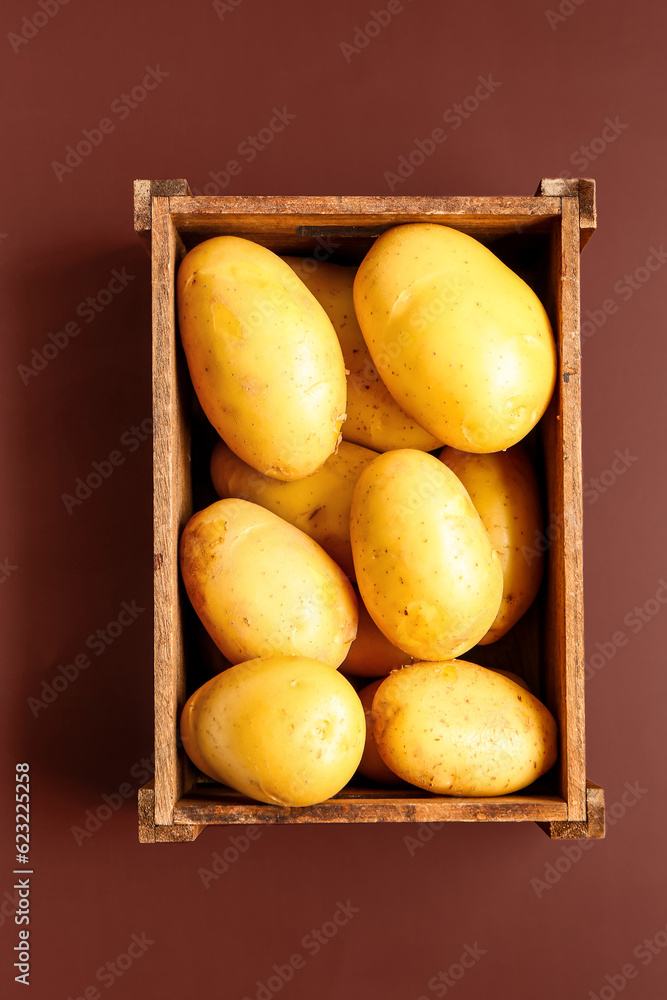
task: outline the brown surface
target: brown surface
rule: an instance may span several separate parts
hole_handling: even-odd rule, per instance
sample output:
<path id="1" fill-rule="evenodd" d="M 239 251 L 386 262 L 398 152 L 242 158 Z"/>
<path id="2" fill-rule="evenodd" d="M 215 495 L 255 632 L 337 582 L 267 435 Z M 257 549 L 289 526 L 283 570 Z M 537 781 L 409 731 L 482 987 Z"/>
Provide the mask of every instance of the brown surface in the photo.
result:
<path id="1" fill-rule="evenodd" d="M 210 4 L 120 3 L 67 4 L 17 52 L 4 40 L 6 71 L 2 211 L 4 480 L 0 559 L 9 561 L 1 587 L 6 796 L 13 796 L 13 762 L 30 760 L 34 874 L 31 901 L 33 958 L 31 991 L 11 983 L 16 928 L 5 915 L 12 899 L 13 831 L 3 828 L 0 881 L 3 996 L 74 1000 L 93 984 L 108 994 L 96 971 L 126 951 L 133 933 L 154 941 L 111 986 L 110 997 L 173 1000 L 186 996 L 249 998 L 297 953 L 304 963 L 276 995 L 290 1000 L 436 997 L 432 979 L 456 965 L 467 946 L 485 952 L 447 992 L 459 1000 L 555 1000 L 601 993 L 629 962 L 637 972 L 620 993 L 631 1000 L 663 1000 L 667 950 L 641 951 L 665 926 L 664 661 L 666 577 L 664 438 L 664 268 L 633 276 L 665 239 L 665 205 L 654 177 L 664 162 L 664 5 L 584 2 L 551 29 L 543 4 L 413 2 L 347 63 L 339 47 L 384 4 L 245 1 L 220 17 Z M 131 181 L 136 177 L 186 177 L 199 190 L 234 157 L 243 169 L 220 194 L 390 194 L 384 176 L 438 125 L 448 137 L 393 193 L 400 195 L 524 195 L 544 176 L 587 175 L 598 180 L 598 230 L 582 258 L 584 339 L 582 364 L 588 773 L 606 790 L 608 835 L 602 841 L 550 841 L 533 823 L 463 823 L 437 828 L 393 824 L 272 826 L 242 840 L 240 827 L 208 829 L 193 843 L 137 844 L 135 799 L 120 794 L 147 781 L 152 749 L 152 548 L 150 443 L 121 444 L 121 436 L 150 416 L 150 261 L 132 232 Z M 50 166 L 106 115 L 116 127 L 60 184 Z M 61 498 L 116 449 L 125 461 L 69 515 Z M 82 331 L 25 385 L 16 368 L 74 320 Z M 109 107 L 158 63 L 170 75 L 124 120 Z M 91 662 L 36 718 L 27 703 L 80 653 Z M 236 150 L 284 106 L 297 115 L 250 163 Z M 489 74 L 502 85 L 455 129 L 441 117 Z M 98 657 L 85 641 L 134 599 L 143 610 Z M 107 286 L 113 269 L 135 276 L 89 324 L 75 309 Z M 348 900 L 359 910 L 315 951 L 310 931 L 325 926 Z M 11 0 L 3 7 L 5 32 L 17 32 L 39 6 Z M 616 116 L 629 127 L 589 154 L 581 154 Z M 105 816 L 92 836 L 80 838 L 87 811 Z M 605 300 L 617 309 L 600 318 Z"/>

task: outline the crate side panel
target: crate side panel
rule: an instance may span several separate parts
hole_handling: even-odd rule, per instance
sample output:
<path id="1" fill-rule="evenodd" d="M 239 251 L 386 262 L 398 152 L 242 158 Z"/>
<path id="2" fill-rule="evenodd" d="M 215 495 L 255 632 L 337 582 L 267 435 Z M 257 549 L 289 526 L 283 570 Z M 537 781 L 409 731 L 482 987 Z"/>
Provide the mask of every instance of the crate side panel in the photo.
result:
<path id="1" fill-rule="evenodd" d="M 152 224 L 153 343 L 154 509 L 154 654 L 155 676 L 155 819 L 158 824 L 172 823 L 174 804 L 184 792 L 183 761 L 177 747 L 178 717 L 185 693 L 185 672 L 181 600 L 178 572 L 178 541 L 181 528 L 191 511 L 191 496 L 189 466 L 189 433 L 182 404 L 183 391 L 178 376 L 175 305 L 175 272 L 178 238 L 168 213 L 168 198 L 156 198 L 153 203 Z"/>
<path id="2" fill-rule="evenodd" d="M 560 213 L 560 198 L 468 197 L 287 197 L 229 196 L 225 197 L 171 197 L 170 206 L 175 225 L 188 245 L 219 233 L 238 234 L 274 249 L 280 248 L 284 235 L 288 235 L 293 249 L 308 249 L 314 239 L 319 239 L 325 251 L 336 241 L 367 243 L 392 226 L 409 222 L 444 222 L 481 238 L 526 229 L 547 230 L 551 219 Z"/>
<path id="3" fill-rule="evenodd" d="M 561 249 L 562 272 L 561 285 L 562 362 L 561 390 L 562 394 L 562 446 L 564 533 L 563 601 L 564 611 L 562 627 L 564 636 L 565 678 L 564 694 L 567 737 L 567 800 L 570 820 L 583 820 L 586 816 L 586 789 L 584 703 L 583 558 L 583 527 L 581 433 L 581 408 L 580 295 L 580 232 L 579 203 L 577 198 L 564 198 L 562 206 Z"/>
<path id="4" fill-rule="evenodd" d="M 562 222 L 554 230 L 552 246 L 552 279 L 548 307 L 555 325 L 559 362 L 554 396 L 542 422 L 546 482 L 547 522 L 545 544 L 548 548 L 543 659 L 548 704 L 558 718 L 560 738 L 559 790 L 568 803 L 572 820 L 583 820 L 586 813 L 586 792 L 583 717 L 583 651 L 581 491 L 579 307 L 579 228 L 578 203 L 576 197 L 564 197 Z"/>
<path id="5" fill-rule="evenodd" d="M 174 808 L 174 819 L 176 824 L 273 824 L 422 822 L 477 822 L 564 821 L 567 817 L 567 805 L 561 797 L 552 795 L 518 795 L 490 798 L 454 798 L 427 796 L 419 797 L 410 792 L 364 789 L 351 793 L 343 793 L 321 804 L 297 809 L 284 808 L 251 801 L 223 788 L 200 789 L 183 797 Z"/>

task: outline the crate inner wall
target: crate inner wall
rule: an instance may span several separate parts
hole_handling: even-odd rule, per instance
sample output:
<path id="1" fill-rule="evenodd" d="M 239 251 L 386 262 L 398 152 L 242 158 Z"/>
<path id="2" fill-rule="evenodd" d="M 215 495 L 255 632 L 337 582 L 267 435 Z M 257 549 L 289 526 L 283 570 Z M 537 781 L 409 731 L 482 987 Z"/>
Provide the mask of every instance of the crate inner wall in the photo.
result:
<path id="1" fill-rule="evenodd" d="M 403 213 L 397 221 L 371 215 L 348 223 L 344 217 L 319 216 L 305 222 L 302 214 L 291 217 L 198 214 L 182 209 L 211 199 L 155 198 L 153 240 L 159 231 L 166 244 L 154 256 L 154 283 L 162 280 L 170 347 L 173 371 L 168 373 L 166 391 L 173 393 L 171 425 L 167 433 L 180 442 L 181 455 L 171 484 L 177 495 L 172 498 L 172 538 L 165 540 L 171 562 L 169 594 L 156 584 L 156 620 L 159 615 L 157 602 L 171 601 L 175 606 L 173 620 L 180 634 L 171 645 L 171 663 L 162 658 L 158 688 L 170 673 L 166 700 L 163 691 L 156 690 L 156 746 L 163 749 L 156 757 L 156 817 L 172 822 L 174 802 L 195 785 L 198 777 L 178 744 L 178 716 L 186 698 L 224 663 L 193 612 L 177 574 L 177 538 L 192 512 L 217 500 L 208 475 L 209 454 L 217 437 L 195 400 L 179 338 L 175 310 L 174 282 L 177 268 L 188 249 L 211 236 L 233 234 L 252 239 L 279 253 L 308 256 L 343 264 L 358 264 L 378 234 L 398 222 L 431 221 L 452 226 L 478 238 L 531 285 L 546 306 L 556 337 L 560 340 L 561 257 L 562 241 L 560 206 L 549 215 L 504 218 L 477 216 L 470 222 L 457 215 L 429 213 L 428 219 Z M 538 550 L 544 546 L 548 569 L 536 604 L 502 641 L 462 654 L 474 662 L 511 669 L 524 676 L 536 694 L 548 705 L 559 721 L 561 763 L 535 793 L 568 799 L 567 721 L 564 717 L 564 652 L 554 635 L 564 624 L 556 620 L 566 609 L 554 613 L 554 584 L 563 574 L 564 540 L 557 535 L 554 545 L 547 535 L 534 541 Z M 562 406 L 562 378 L 559 370 L 556 393 L 545 418 L 527 440 L 542 486 L 546 525 L 566 529 L 561 507 L 559 429 Z M 355 798 L 372 800 L 378 793 L 360 781 L 348 793 Z M 220 801 L 220 789 L 208 788 L 213 801 Z M 168 401 L 159 395 L 154 418 L 161 419 L 158 407 Z M 206 782 L 199 787 L 205 795 Z"/>

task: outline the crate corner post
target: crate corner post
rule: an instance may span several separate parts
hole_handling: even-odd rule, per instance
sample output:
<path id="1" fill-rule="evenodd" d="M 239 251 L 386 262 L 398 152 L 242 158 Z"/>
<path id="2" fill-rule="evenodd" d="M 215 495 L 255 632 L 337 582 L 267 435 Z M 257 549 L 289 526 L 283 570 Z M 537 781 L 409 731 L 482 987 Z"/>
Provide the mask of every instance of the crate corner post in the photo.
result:
<path id="1" fill-rule="evenodd" d="M 135 232 L 149 254 L 151 253 L 152 208 L 152 197 L 165 197 L 192 194 L 186 178 L 160 180 L 135 179 L 133 183 L 134 191 L 134 228 Z"/>
<path id="2" fill-rule="evenodd" d="M 138 789 L 138 838 L 140 844 L 144 844 L 164 842 L 193 842 L 204 829 L 204 825 L 198 824 L 157 824 L 155 820 L 155 803 L 154 778 Z"/>
<path id="3" fill-rule="evenodd" d="M 606 836 L 604 790 L 592 781 L 587 781 L 586 806 L 586 818 L 582 820 L 575 820 L 555 821 L 536 824 L 552 839 L 602 839 Z"/>

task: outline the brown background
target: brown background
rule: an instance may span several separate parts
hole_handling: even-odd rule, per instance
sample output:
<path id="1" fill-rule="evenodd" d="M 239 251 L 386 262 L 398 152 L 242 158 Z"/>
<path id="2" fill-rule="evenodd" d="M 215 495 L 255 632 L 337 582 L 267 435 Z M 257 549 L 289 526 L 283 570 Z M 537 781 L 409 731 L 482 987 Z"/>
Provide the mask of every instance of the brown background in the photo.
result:
<path id="1" fill-rule="evenodd" d="M 209 0 L 178 4 L 70 0 L 16 53 L 4 38 L 4 176 L 0 250 L 3 265 L 2 412 L 4 447 L 0 558 L 9 568 L 1 585 L 5 762 L 1 784 L 8 818 L 0 859 L 0 991 L 50 1000 L 82 996 L 103 966 L 125 951 L 134 932 L 155 942 L 109 988 L 122 1000 L 249 996 L 296 952 L 306 962 L 280 994 L 293 998 L 441 997 L 428 981 L 457 962 L 466 945 L 486 952 L 446 995 L 505 998 L 613 997 L 624 963 L 638 968 L 623 997 L 656 1000 L 666 993 L 667 949 L 645 965 L 632 952 L 667 926 L 664 849 L 664 610 L 651 602 L 667 572 L 665 555 L 664 394 L 664 275 L 658 271 L 629 295 L 614 283 L 635 272 L 665 237 L 664 174 L 664 7 L 662 3 L 585 0 L 552 26 L 541 2 L 408 3 L 366 48 L 345 58 L 341 48 L 383 3 L 245 0 L 219 17 Z M 131 451 L 120 437 L 150 414 L 149 261 L 132 232 L 132 178 L 185 177 L 199 190 L 283 105 L 297 117 L 225 189 L 241 193 L 390 193 L 384 176 L 490 73 L 501 86 L 424 162 L 396 193 L 441 194 L 532 194 L 540 178 L 568 172 L 598 179 L 599 229 L 583 257 L 583 314 L 612 298 L 619 308 L 584 344 L 585 591 L 587 660 L 620 629 L 629 636 L 587 684 L 588 774 L 603 786 L 617 817 L 606 839 L 568 862 L 562 843 L 549 841 L 536 826 L 451 825 L 410 853 L 403 826 L 269 829 L 205 889 L 199 872 L 231 843 L 228 829 L 208 830 L 194 845 L 137 845 L 135 799 L 128 800 L 79 845 L 74 834 L 125 782 L 136 788 L 151 747 L 151 455 L 148 441 Z M 29 760 L 32 774 L 32 985 L 29 994 L 13 984 L 12 955 L 13 764 Z M 77 305 L 106 287 L 114 267 L 133 276 L 127 287 L 43 369 L 24 384 L 19 367 L 77 315 Z M 125 461 L 70 515 L 61 497 L 117 448 Z M 91 665 L 35 717 L 28 700 L 79 654 L 89 652 Z M 59 182 L 52 165 L 106 116 L 115 129 Z M 101 656 L 87 650 L 86 640 L 134 600 L 144 610 Z M 358 912 L 315 956 L 301 942 L 349 899 Z M 110 106 L 157 65 L 169 75 L 123 120 Z M 16 33 L 40 9 L 35 0 L 11 0 L 3 5 L 3 32 Z M 608 117 L 626 126 L 592 158 L 576 151 L 601 135 Z M 650 610 L 637 632 L 623 619 L 648 600 Z M 630 457 L 621 475 L 610 472 L 617 450 Z M 634 805 L 622 805 L 625 784 L 638 784 Z M 556 864 L 549 889 L 534 883 Z M 606 471 L 604 493 L 591 483 Z"/>

